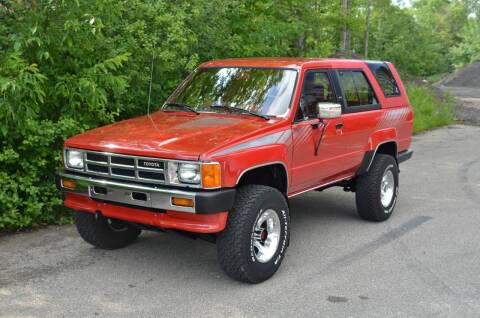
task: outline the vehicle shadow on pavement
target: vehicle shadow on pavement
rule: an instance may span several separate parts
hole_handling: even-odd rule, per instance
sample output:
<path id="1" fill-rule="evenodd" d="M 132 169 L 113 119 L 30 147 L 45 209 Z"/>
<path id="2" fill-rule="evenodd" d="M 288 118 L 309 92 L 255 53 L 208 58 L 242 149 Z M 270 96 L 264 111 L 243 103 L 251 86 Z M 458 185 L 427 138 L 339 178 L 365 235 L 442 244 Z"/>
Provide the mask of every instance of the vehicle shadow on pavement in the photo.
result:
<path id="1" fill-rule="evenodd" d="M 340 223 L 347 220 L 359 221 L 360 220 L 356 211 L 355 202 L 355 197 L 353 193 L 348 193 L 344 192 L 338 188 L 332 188 L 321 192 L 313 191 L 290 199 L 290 212 L 294 222 L 310 222 L 314 220 L 320 222 L 324 219 L 328 219 L 333 217 Z"/>
<path id="2" fill-rule="evenodd" d="M 135 243 L 125 249 L 109 252 L 107 254 L 117 266 L 134 268 L 138 271 L 147 273 L 154 279 L 188 279 L 192 283 L 204 283 L 213 279 L 226 281 L 227 285 L 235 284 L 243 285 L 227 278 L 222 271 L 217 261 L 215 244 L 210 243 L 199 239 L 195 240 L 172 233 L 164 233 L 144 232 Z M 354 197 L 350 194 L 344 193 L 337 189 L 333 189 L 326 193 L 313 192 L 293 198 L 291 202 L 292 223 L 292 238 L 291 245 L 295 245 L 295 249 L 291 249 L 288 253 L 297 253 L 302 250 L 302 245 L 313 240 L 318 242 L 318 249 L 322 248 L 322 239 L 332 235 L 332 230 L 344 227 L 347 222 L 353 226 L 359 222 L 365 222 L 356 215 Z"/>
<path id="3" fill-rule="evenodd" d="M 244 284 L 233 281 L 225 275 L 217 263 L 216 245 L 199 239 L 195 240 L 171 233 L 160 233 L 144 231 L 135 243 L 125 248 L 116 250 L 103 250 L 92 247 L 81 239 L 73 226 L 45 228 L 37 232 L 19 234 L 11 237 L 4 244 L 4 261 L 0 268 L 0 287 L 27 284 L 34 281 L 66 276 L 71 280 L 90 281 L 90 272 L 95 272 L 96 279 L 105 280 L 106 283 L 118 276 L 125 276 L 125 287 L 154 284 L 158 286 L 164 286 L 181 281 L 188 285 L 215 284 L 217 289 L 219 283 L 226 288 L 237 286 L 242 289 Z M 340 238 L 335 233 L 346 227 L 357 227 L 359 222 L 364 222 L 356 215 L 354 196 L 339 189 L 329 189 L 325 193 L 311 192 L 291 199 L 292 229 L 292 237 L 288 253 L 291 257 L 285 258 L 285 264 L 280 268 L 280 272 L 291 270 L 290 265 L 295 265 L 295 258 L 307 249 L 313 251 L 313 255 L 302 255 L 314 262 L 314 254 L 328 252 L 329 245 L 325 245 L 326 240 L 335 245 Z M 30 260 L 19 265 L 17 250 L 28 250 L 26 258 Z M 280 275 L 274 280 L 278 282 L 283 280 Z"/>

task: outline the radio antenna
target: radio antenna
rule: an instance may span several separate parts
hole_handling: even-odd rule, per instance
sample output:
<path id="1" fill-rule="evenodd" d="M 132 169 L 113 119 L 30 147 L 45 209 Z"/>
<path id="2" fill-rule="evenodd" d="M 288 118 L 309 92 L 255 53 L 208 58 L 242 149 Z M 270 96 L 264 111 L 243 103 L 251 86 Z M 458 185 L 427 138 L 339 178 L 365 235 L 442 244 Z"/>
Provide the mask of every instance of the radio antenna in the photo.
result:
<path id="1" fill-rule="evenodd" d="M 151 60 L 150 75 L 149 89 L 148 96 L 147 113 L 147 115 L 150 115 L 151 94 L 152 88 L 153 71 L 154 63 L 154 53 L 153 51 Z"/>

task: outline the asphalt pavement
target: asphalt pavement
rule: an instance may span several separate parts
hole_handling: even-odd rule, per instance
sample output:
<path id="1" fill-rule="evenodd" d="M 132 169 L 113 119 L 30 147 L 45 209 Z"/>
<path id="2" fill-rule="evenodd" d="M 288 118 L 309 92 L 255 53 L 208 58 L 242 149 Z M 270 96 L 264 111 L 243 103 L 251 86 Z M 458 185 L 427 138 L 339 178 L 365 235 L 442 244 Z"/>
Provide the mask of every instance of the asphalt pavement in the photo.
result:
<path id="1" fill-rule="evenodd" d="M 273 278 L 259 285 L 249 285 L 236 282 L 225 276 L 217 263 L 215 245 L 170 234 L 143 233 L 135 244 L 121 250 L 105 251 L 94 248 L 81 240 L 73 226 L 53 226 L 27 233 L 0 236 L 0 317 L 304 317 L 480 317 L 480 127 L 456 125 L 414 136 L 414 157 L 401 166 L 399 199 L 393 216 L 385 223 L 374 223 L 362 220 L 356 215 L 354 195 L 335 188 L 320 192 L 311 192 L 292 199 L 292 231 L 291 244 L 281 268 Z"/>

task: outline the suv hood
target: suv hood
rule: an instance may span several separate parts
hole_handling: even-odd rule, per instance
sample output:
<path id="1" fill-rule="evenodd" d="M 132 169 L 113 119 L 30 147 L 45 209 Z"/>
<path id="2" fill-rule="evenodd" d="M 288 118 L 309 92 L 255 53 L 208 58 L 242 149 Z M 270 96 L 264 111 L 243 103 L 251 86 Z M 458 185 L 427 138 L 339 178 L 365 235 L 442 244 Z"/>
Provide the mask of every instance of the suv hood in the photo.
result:
<path id="1" fill-rule="evenodd" d="M 180 112 L 157 112 L 148 116 L 144 116 L 123 121 L 91 130 L 82 134 L 72 137 L 65 142 L 66 147 L 119 153 L 143 156 L 161 157 L 174 159 L 193 160 L 198 160 L 201 154 L 213 149 L 228 145 L 245 138 L 262 130 L 271 128 L 273 124 L 278 123 L 278 119 L 265 120 L 254 116 L 211 113 L 203 113 L 199 115 Z"/>

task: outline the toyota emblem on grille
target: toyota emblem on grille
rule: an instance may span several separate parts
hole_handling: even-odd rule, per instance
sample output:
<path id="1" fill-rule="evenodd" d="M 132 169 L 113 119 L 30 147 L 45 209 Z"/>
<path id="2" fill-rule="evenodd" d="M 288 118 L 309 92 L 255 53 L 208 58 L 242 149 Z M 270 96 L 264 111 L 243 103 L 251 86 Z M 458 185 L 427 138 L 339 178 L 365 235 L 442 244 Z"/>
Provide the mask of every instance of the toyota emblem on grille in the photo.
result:
<path id="1" fill-rule="evenodd" d="M 141 162 L 140 162 L 143 167 L 154 168 L 158 168 L 158 169 L 162 168 L 160 163 L 159 162 L 151 161 L 142 160 Z"/>

